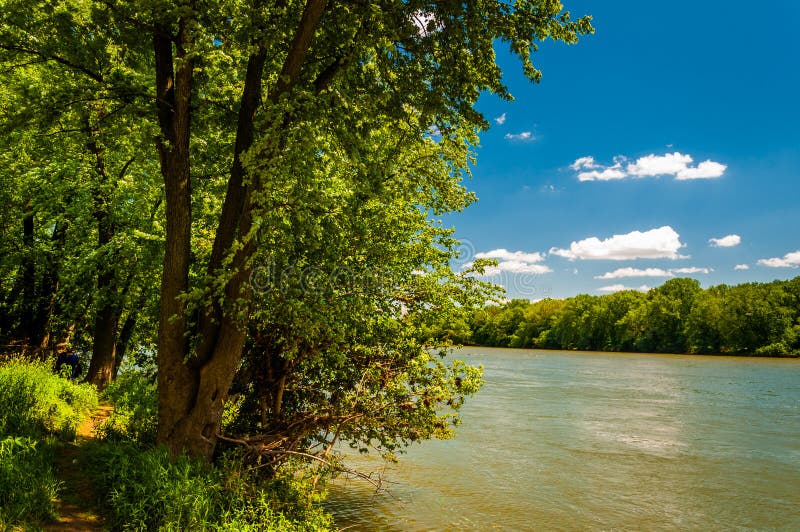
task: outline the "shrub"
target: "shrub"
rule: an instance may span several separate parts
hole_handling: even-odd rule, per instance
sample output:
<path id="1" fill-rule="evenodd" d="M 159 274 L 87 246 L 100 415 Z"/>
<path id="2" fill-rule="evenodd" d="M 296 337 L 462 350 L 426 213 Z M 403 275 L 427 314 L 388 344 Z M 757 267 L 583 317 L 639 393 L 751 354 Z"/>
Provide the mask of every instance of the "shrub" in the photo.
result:
<path id="1" fill-rule="evenodd" d="M 56 517 L 53 501 L 58 493 L 59 483 L 56 479 L 51 465 L 54 457 L 53 447 L 44 442 L 22 437 L 7 437 L 0 441 L 0 531 L 12 526 L 44 521 Z"/>
<path id="2" fill-rule="evenodd" d="M 128 530 L 213 530 L 305 531 L 328 530 L 331 518 L 313 504 L 313 497 L 305 484 L 291 477 L 266 480 L 245 469 L 235 460 L 222 460 L 216 467 L 198 463 L 184 457 L 171 461 L 165 449 L 144 450 L 131 442 L 101 442 L 86 446 L 86 459 L 97 493 L 106 494 L 100 503 L 108 509 L 110 527 Z"/>
<path id="3" fill-rule="evenodd" d="M 788 357 L 797 356 L 792 351 L 792 350 L 785 342 L 779 342 L 760 347 L 753 353 L 757 356 L 780 357 Z"/>
<path id="4" fill-rule="evenodd" d="M 42 362 L 32 362 L 19 359 L 13 359 L 0 365 L 0 435 L 29 436 L 33 437 L 54 434 L 64 439 L 72 439 L 82 419 L 97 407 L 98 397 L 94 388 L 87 384 L 76 384 L 53 373 L 50 363 Z"/>
<path id="5" fill-rule="evenodd" d="M 117 441 L 132 440 L 144 445 L 155 445 L 157 430 L 157 411 L 158 407 L 157 386 L 152 379 L 141 372 L 131 370 L 120 374 L 117 379 L 111 382 L 104 392 L 103 397 L 114 405 L 114 409 L 106 422 L 98 428 L 98 434 L 104 439 Z"/>

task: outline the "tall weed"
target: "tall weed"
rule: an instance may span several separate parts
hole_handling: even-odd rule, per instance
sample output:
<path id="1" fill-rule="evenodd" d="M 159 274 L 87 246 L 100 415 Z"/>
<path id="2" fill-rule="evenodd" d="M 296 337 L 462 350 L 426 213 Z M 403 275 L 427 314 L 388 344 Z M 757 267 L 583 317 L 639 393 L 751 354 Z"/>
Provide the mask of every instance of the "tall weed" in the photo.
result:
<path id="1" fill-rule="evenodd" d="M 51 466 L 54 456 L 53 446 L 47 443 L 29 438 L 10 436 L 0 440 L 0 531 L 13 526 L 40 522 L 56 517 L 53 501 L 58 493 L 59 483 L 55 477 Z"/>
<path id="2" fill-rule="evenodd" d="M 131 442 L 100 442 L 86 446 L 86 458 L 97 492 L 105 496 L 99 503 L 110 510 L 110 527 L 126 530 L 152 530 L 175 531 L 187 530 L 264 531 L 318 531 L 330 529 L 330 517 L 313 504 L 311 493 L 304 485 L 290 477 L 268 480 L 260 479 L 242 467 L 234 460 L 223 460 L 216 467 L 195 462 L 183 456 L 171 462 L 165 449 L 145 450 Z"/>
<path id="3" fill-rule="evenodd" d="M 45 362 L 32 362 L 21 359 L 13 359 L 0 365 L 0 435 L 40 437 L 51 433 L 63 439 L 72 439 L 81 421 L 98 406 L 98 396 L 94 388 L 87 384 L 76 384 L 53 373 L 50 364 Z"/>
<path id="4" fill-rule="evenodd" d="M 0 363 L 0 529 L 38 527 L 41 522 L 55 517 L 54 499 L 58 496 L 59 484 L 53 469 L 56 439 L 73 439 L 80 422 L 97 407 L 98 397 L 96 391 L 89 385 L 76 384 L 53 373 L 51 365 L 45 362 L 32 362 L 17 358 Z"/>
<path id="5" fill-rule="evenodd" d="M 98 428 L 98 434 L 103 438 L 110 441 L 119 441 L 130 440 L 146 446 L 155 444 L 157 429 L 157 415 L 158 405 L 157 386 L 152 378 L 139 371 L 131 370 L 120 374 L 104 391 L 103 397 L 114 405 L 114 410 L 104 424 Z"/>

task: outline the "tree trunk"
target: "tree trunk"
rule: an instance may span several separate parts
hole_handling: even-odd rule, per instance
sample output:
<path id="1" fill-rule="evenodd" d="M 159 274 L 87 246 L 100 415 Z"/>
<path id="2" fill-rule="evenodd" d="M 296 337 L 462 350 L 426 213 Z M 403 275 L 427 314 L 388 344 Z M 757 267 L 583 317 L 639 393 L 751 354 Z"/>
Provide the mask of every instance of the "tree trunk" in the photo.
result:
<path id="1" fill-rule="evenodd" d="M 156 104 L 161 135 L 156 141 L 165 189 L 166 230 L 164 264 L 161 286 L 158 343 L 158 370 L 159 416 L 157 442 L 167 446 L 173 456 L 185 451 L 193 455 L 210 456 L 209 452 L 200 449 L 200 445 L 184 445 L 190 431 L 186 428 L 181 435 L 177 433 L 178 423 L 188 415 L 195 401 L 197 386 L 196 376 L 183 361 L 187 354 L 185 305 L 180 298 L 189 288 L 191 221 L 191 191 L 189 150 L 192 88 L 194 61 L 186 52 L 186 47 L 191 45 L 191 35 L 188 27 L 193 21 L 181 20 L 178 34 L 175 39 L 179 68 L 174 70 L 173 41 L 168 24 L 156 27 L 153 36 L 156 76 Z M 194 439 L 201 437 L 198 431 Z"/>
<path id="2" fill-rule="evenodd" d="M 32 201 L 28 201 L 24 207 L 22 224 L 23 228 L 23 248 L 24 252 L 22 270 L 22 305 L 20 315 L 19 330 L 18 337 L 23 341 L 25 354 L 30 349 L 34 334 L 32 330 L 34 323 L 34 318 L 36 302 L 36 296 L 34 242 L 34 213 Z"/>
<path id="3" fill-rule="evenodd" d="M 67 223 L 63 221 L 57 221 L 51 239 L 54 244 L 54 250 L 47 258 L 47 268 L 42 281 L 42 300 L 40 305 L 41 323 L 41 338 L 39 346 L 43 351 L 49 349 L 53 343 L 52 320 L 57 311 L 57 296 L 60 286 L 60 270 L 63 258 L 63 252 L 66 241 Z"/>
<path id="4" fill-rule="evenodd" d="M 102 391 L 113 378 L 116 352 L 116 340 L 121 312 L 116 271 L 116 255 L 111 247 L 116 230 L 111 209 L 111 201 L 109 187 L 113 187 L 106 165 L 103 147 L 98 138 L 99 132 L 91 123 L 88 115 L 84 118 L 86 132 L 88 139 L 86 146 L 95 159 L 96 182 L 94 190 L 94 217 L 97 222 L 98 230 L 97 248 L 100 253 L 97 268 L 97 307 L 94 323 L 92 358 L 85 380 Z M 98 115 L 101 119 L 105 114 L 104 109 L 99 109 Z M 123 175 L 129 165 L 125 165 L 122 171 Z"/>
<path id="5" fill-rule="evenodd" d="M 115 361 L 113 369 L 113 379 L 117 377 L 121 364 L 125 356 L 131 339 L 136 326 L 138 315 L 137 309 L 144 303 L 144 298 L 140 298 L 141 303 L 137 306 L 132 307 L 124 322 L 116 341 L 115 356 Z"/>
<path id="6" fill-rule="evenodd" d="M 89 368 L 85 380 L 94 385 L 101 391 L 110 383 L 114 376 L 114 369 L 116 365 L 116 338 L 119 321 L 119 315 L 113 310 L 104 308 L 102 312 L 98 312 L 94 324 L 93 352 Z"/>
<path id="7" fill-rule="evenodd" d="M 174 72 L 171 42 L 165 29 L 154 36 L 159 119 L 162 135 L 159 145 L 162 173 L 165 181 L 167 226 L 164 275 L 162 281 L 158 363 L 159 411 L 158 442 L 167 446 L 173 456 L 183 452 L 208 459 L 213 456 L 225 398 L 240 362 L 246 338 L 243 324 L 219 305 L 210 306 L 199 318 L 199 345 L 195 356 L 187 359 L 185 308 L 178 298 L 188 289 L 189 254 L 191 219 L 189 168 L 190 110 L 193 60 L 184 54 L 192 39 L 185 19 L 180 25 L 176 46 L 178 70 Z M 212 274 L 217 272 L 219 261 L 229 253 L 236 236 L 242 238 L 249 234 L 256 205 L 252 191 L 259 187 L 254 175 L 248 188 L 242 186 L 243 169 L 238 156 L 252 144 L 254 114 L 259 100 L 264 58 L 258 50 L 249 60 L 239 115 L 234 162 L 209 270 Z M 297 82 L 315 31 L 325 7 L 326 0 L 308 0 L 273 93 L 277 96 L 290 91 Z M 251 238 L 235 253 L 231 266 L 234 274 L 225 286 L 224 295 L 225 302 L 248 302 L 247 284 L 252 267 L 250 263 L 256 246 Z"/>

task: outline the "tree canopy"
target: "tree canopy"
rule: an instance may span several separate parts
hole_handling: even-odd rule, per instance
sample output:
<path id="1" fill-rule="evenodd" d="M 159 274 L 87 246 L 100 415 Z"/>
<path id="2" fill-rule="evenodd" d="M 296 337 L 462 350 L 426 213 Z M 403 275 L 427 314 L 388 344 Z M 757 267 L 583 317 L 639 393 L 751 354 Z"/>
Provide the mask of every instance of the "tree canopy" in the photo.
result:
<path id="1" fill-rule="evenodd" d="M 436 217 L 463 208 L 475 199 L 463 186 L 484 119 L 474 108 L 479 95 L 488 92 L 509 100 L 495 48 L 509 47 L 532 82 L 542 77 L 531 58 L 543 40 L 572 43 L 592 30 L 589 17 L 573 19 L 558 1 L 476 1 L 467 3 L 387 0 L 375 2 L 196 0 L 1 0 L 0 51 L 3 159 L 0 171 L 3 187 L 0 338 L 34 352 L 67 342 L 91 352 L 88 380 L 103 388 L 113 377 L 122 357 L 134 350 L 142 360 L 155 353 L 159 399 L 158 441 L 175 453 L 211 458 L 220 437 L 262 450 L 327 449 L 338 439 L 390 451 L 416 439 L 449 435 L 462 400 L 480 386 L 479 370 L 430 354 L 447 343 L 428 334 L 444 315 L 463 323 L 466 310 L 484 301 L 493 288 L 449 267 L 458 243 Z"/>
<path id="2" fill-rule="evenodd" d="M 800 356 L 800 276 L 791 280 L 766 283 L 748 283 L 735 286 L 719 285 L 703 290 L 696 280 L 685 278 L 670 279 L 661 286 L 644 293 L 629 290 L 602 296 L 581 295 L 563 300 L 547 299 L 533 303 L 526 300 L 513 300 L 501 306 L 489 306 L 474 312 L 468 320 L 470 327 L 464 334 L 450 336 L 456 341 L 487 346 L 676 353 L 738 354 L 772 356 Z M 447 331 L 438 330 L 441 337 L 449 336 Z"/>

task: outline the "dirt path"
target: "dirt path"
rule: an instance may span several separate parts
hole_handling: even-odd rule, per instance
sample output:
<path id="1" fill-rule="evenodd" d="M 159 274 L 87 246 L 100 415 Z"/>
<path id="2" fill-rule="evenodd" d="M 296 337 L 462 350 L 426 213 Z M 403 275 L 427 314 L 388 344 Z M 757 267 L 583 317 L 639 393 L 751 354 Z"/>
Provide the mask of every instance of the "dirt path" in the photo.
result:
<path id="1" fill-rule="evenodd" d="M 78 428 L 75 442 L 64 444 L 56 458 L 56 476 L 64 483 L 61 492 L 62 496 L 56 501 L 60 517 L 58 521 L 45 525 L 44 529 L 50 531 L 99 531 L 104 530 L 103 519 L 93 511 L 93 503 L 95 499 L 91 483 L 87 477 L 85 470 L 79 462 L 80 448 L 86 441 L 94 438 L 94 428 L 105 421 L 109 416 L 112 410 L 112 406 L 102 404 L 91 418 L 84 421 Z"/>

